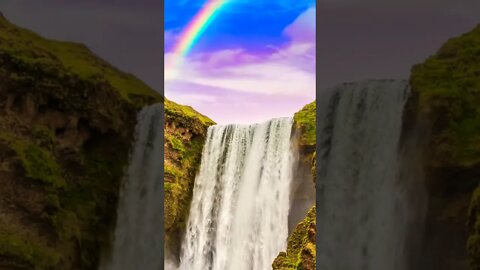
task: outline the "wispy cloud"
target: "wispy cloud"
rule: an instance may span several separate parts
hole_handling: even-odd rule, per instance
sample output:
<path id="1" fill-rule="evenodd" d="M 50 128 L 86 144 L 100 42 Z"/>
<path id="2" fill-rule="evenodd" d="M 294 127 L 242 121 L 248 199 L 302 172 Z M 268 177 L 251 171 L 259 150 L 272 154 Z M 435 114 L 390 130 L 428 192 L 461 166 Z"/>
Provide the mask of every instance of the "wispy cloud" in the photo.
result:
<path id="1" fill-rule="evenodd" d="M 211 52 L 194 54 L 185 59 L 180 71 L 176 73 L 176 77 L 166 78 L 166 97 L 181 99 L 185 103 L 196 106 L 201 111 L 211 110 L 212 106 L 223 107 L 217 112 L 211 112 L 212 117 L 223 118 L 226 111 L 231 111 L 228 117 L 232 117 L 238 122 L 247 117 L 243 111 L 254 104 L 263 108 L 253 115 L 257 119 L 268 119 L 280 114 L 284 116 L 289 115 L 298 110 L 301 106 L 315 98 L 315 8 L 309 8 L 304 12 L 290 25 L 286 27 L 283 34 L 289 38 L 289 42 L 281 46 L 271 47 L 269 51 L 260 53 L 246 50 L 242 48 L 228 49 Z M 236 97 L 236 106 L 230 106 L 225 107 L 217 104 L 233 102 L 227 99 L 228 94 Z M 175 57 L 168 52 L 165 57 L 167 65 Z M 273 108 L 277 105 L 281 105 L 277 109 Z M 243 110 L 237 106 L 245 106 Z M 181 89 L 188 86 L 188 90 Z"/>

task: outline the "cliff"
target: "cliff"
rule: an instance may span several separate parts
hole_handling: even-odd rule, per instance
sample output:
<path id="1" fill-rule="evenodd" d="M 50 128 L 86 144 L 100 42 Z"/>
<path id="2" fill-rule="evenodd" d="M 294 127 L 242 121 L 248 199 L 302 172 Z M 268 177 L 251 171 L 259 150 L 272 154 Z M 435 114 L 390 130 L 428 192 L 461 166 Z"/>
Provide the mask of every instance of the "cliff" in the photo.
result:
<path id="1" fill-rule="evenodd" d="M 215 124 L 211 119 L 197 112 L 191 107 L 180 105 L 165 99 L 165 134 L 164 157 L 165 167 L 164 187 L 165 195 L 164 206 L 165 228 L 165 246 L 166 258 L 174 260 L 178 260 L 180 255 L 180 250 L 182 238 L 188 217 L 189 210 L 192 197 L 195 177 L 200 164 L 202 151 L 208 127 Z"/>
<path id="2" fill-rule="evenodd" d="M 87 48 L 80 44 L 48 40 L 27 30 L 17 27 L 0 16 L 0 269 L 96 269 L 102 248 L 108 248 L 110 233 L 114 225 L 117 200 L 120 180 L 127 164 L 138 109 L 145 105 L 162 101 L 161 96 L 132 75 L 121 72 L 96 56 Z"/>
<path id="3" fill-rule="evenodd" d="M 415 66 L 412 70 L 410 81 L 412 88 L 412 96 L 407 105 L 404 130 L 417 124 L 427 131 L 423 135 L 426 139 L 424 150 L 423 165 L 425 173 L 425 183 L 428 195 L 427 230 L 425 250 L 429 252 L 424 257 L 442 258 L 441 263 L 430 261 L 424 263 L 436 269 L 480 269 L 480 217 L 478 191 L 472 196 L 480 181 L 480 26 L 461 36 L 450 40 L 440 48 L 438 52 L 423 63 Z"/>
<path id="4" fill-rule="evenodd" d="M 316 102 L 311 102 L 313 103 L 308 104 L 298 112 L 294 114 L 293 134 L 298 137 L 295 139 L 295 143 L 300 152 L 303 159 L 301 160 L 311 164 L 313 154 L 316 149 Z"/>
<path id="5" fill-rule="evenodd" d="M 281 252 L 274 261 L 272 265 L 273 270 L 282 270 L 297 269 L 312 270 L 316 269 L 316 221 L 315 192 L 313 192 L 313 200 L 308 207 L 309 209 L 307 215 L 292 229 L 288 240 L 286 252 Z M 310 182 L 316 182 L 316 164 L 315 160 L 316 138 L 316 101 L 307 105 L 294 115 L 294 121 L 292 133 L 293 134 L 294 146 L 297 150 L 299 154 L 299 162 L 294 176 L 295 182 L 299 182 L 301 186 L 305 186 L 306 189 L 315 190 L 315 185 Z M 295 198 L 290 212 L 295 210 Z M 300 196 L 297 191 L 294 197 Z M 311 183 L 304 183 L 305 179 Z"/>

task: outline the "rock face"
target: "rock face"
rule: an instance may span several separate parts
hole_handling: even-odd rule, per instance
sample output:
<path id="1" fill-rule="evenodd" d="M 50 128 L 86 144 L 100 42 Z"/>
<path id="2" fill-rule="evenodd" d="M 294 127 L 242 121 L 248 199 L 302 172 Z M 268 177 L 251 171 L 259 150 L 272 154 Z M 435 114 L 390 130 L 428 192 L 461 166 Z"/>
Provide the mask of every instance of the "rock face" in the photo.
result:
<path id="1" fill-rule="evenodd" d="M 450 40 L 434 55 L 421 64 L 414 67 L 411 76 L 412 96 L 407 105 L 404 130 L 419 124 L 428 131 L 423 135 L 426 139 L 423 162 L 428 196 L 427 233 L 423 249 L 428 251 L 423 264 L 431 269 L 480 269 L 480 217 L 478 191 L 472 196 L 480 181 L 480 26 L 462 36 Z"/>
<path id="2" fill-rule="evenodd" d="M 290 236 L 288 242 L 287 252 L 281 252 L 272 264 L 273 269 L 283 270 L 298 269 L 312 270 L 316 269 L 316 247 L 315 242 L 316 236 L 316 224 L 315 205 L 309 211 L 304 220 L 300 222 Z"/>
<path id="3" fill-rule="evenodd" d="M 165 99 L 165 143 L 164 148 L 165 154 L 164 158 L 165 166 L 164 188 L 165 194 L 164 208 L 165 226 L 165 253 L 166 259 L 176 262 L 179 260 L 182 237 L 188 217 L 189 210 L 192 197 L 195 177 L 200 164 L 202 151 L 208 127 L 216 123 L 197 112 L 190 107 L 180 105 Z"/>
<path id="4" fill-rule="evenodd" d="M 293 195 L 293 202 L 291 212 L 289 219 L 289 223 L 296 222 L 292 227 L 290 235 L 288 239 L 287 251 L 279 254 L 272 265 L 274 270 L 302 269 L 307 270 L 316 269 L 316 244 L 315 246 L 316 231 L 315 193 L 310 191 L 315 190 L 316 176 L 315 150 L 316 148 L 316 103 L 312 102 L 294 115 L 293 135 L 294 145 L 298 150 L 299 154 L 299 161 L 294 178 L 299 187 Z M 291 217 L 298 210 L 302 212 L 306 202 L 310 203 L 306 217 Z"/>
<path id="5" fill-rule="evenodd" d="M 305 215 L 315 202 L 315 179 L 312 174 L 312 162 L 314 161 L 316 128 L 315 125 L 315 102 L 314 102 L 307 105 L 294 115 L 294 123 L 292 128 L 294 152 L 298 154 L 296 167 L 294 171 L 294 179 L 292 189 L 292 202 L 289 217 L 289 232 L 292 232 L 296 227 L 299 222 L 305 218 Z"/>
<path id="6" fill-rule="evenodd" d="M 128 159 L 137 112 L 144 105 L 163 101 L 160 95 L 131 75 L 121 72 L 97 57 L 84 46 L 79 44 L 47 40 L 29 31 L 15 26 L 0 16 L 0 269 L 96 269 L 102 249 L 108 247 L 110 233 L 114 224 L 119 185 Z"/>

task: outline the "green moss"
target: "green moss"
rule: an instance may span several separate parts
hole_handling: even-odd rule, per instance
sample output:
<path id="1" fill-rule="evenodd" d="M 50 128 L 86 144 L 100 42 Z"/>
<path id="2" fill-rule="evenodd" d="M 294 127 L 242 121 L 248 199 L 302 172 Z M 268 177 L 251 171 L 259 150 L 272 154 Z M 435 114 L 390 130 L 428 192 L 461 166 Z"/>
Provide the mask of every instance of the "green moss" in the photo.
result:
<path id="1" fill-rule="evenodd" d="M 312 159 L 312 171 L 313 181 L 316 183 L 317 176 L 316 171 L 316 150 L 313 154 Z"/>
<path id="2" fill-rule="evenodd" d="M 99 260 L 99 247 L 107 247 L 110 243 L 108 235 L 113 229 L 116 206 L 115 201 L 118 193 L 119 181 L 122 177 L 127 160 L 129 143 L 118 137 L 104 139 L 89 147 L 85 148 L 83 153 L 78 153 L 82 158 L 78 161 L 79 165 L 83 165 L 83 172 L 77 173 L 73 176 L 62 176 L 63 165 L 58 163 L 53 153 L 39 145 L 39 143 L 56 139 L 50 137 L 51 133 L 41 129 L 36 129 L 30 141 L 20 137 L 15 137 L 5 131 L 0 133 L 0 139 L 9 145 L 24 168 L 26 177 L 37 180 L 44 184 L 45 204 L 45 210 L 40 218 L 50 223 L 44 225 L 56 239 L 54 246 L 46 242 L 42 236 L 41 241 L 28 242 L 26 237 L 21 236 L 17 228 L 10 230 L 8 238 L 3 237 L 2 232 L 3 228 L 0 223 L 0 256 L 7 256 L 9 263 L 18 262 L 30 269 L 78 269 L 95 269 Z M 81 261 L 75 261 L 75 266 L 70 265 L 75 257 Z M 60 260 L 70 266 L 61 266 Z M 111 152 L 109 148 L 114 148 L 116 152 Z M 53 260 L 49 257 L 54 255 Z"/>
<path id="3" fill-rule="evenodd" d="M 215 124 L 211 119 L 197 112 L 192 107 L 180 105 L 165 99 L 165 137 L 166 141 L 165 148 L 165 187 L 164 212 L 165 222 L 164 226 L 165 230 L 165 241 L 166 253 L 171 252 L 176 253 L 180 252 L 181 236 L 186 226 L 193 192 L 194 181 L 201 161 L 201 155 L 206 134 L 209 126 Z"/>
<path id="4" fill-rule="evenodd" d="M 272 264 L 273 270 L 296 270 L 300 269 L 305 270 L 314 270 L 316 266 L 316 249 L 315 244 L 316 220 L 315 205 L 309 211 L 305 219 L 299 223 L 290 236 L 288 240 L 287 252 L 281 252 Z"/>
<path id="5" fill-rule="evenodd" d="M 202 125 L 207 126 L 215 124 L 216 123 L 206 116 L 199 113 L 192 108 L 193 107 L 181 105 L 165 99 L 164 102 L 165 108 L 164 106 L 165 114 L 169 116 L 175 117 L 180 120 L 193 121 L 199 120 Z"/>
<path id="6" fill-rule="evenodd" d="M 65 185 L 65 181 L 63 177 L 62 178 L 61 168 L 56 161 L 52 154 L 48 151 L 34 144 L 24 142 L 13 145 L 22 162 L 23 167 L 26 171 L 26 176 L 57 188 L 64 187 Z"/>
<path id="7" fill-rule="evenodd" d="M 17 228 L 9 228 L 4 225 L 0 226 L 0 254 L 5 257 L 10 258 L 13 269 L 17 269 L 17 267 L 21 269 L 50 270 L 54 268 L 54 266 L 58 264 L 60 260 L 60 254 L 50 247 L 38 243 L 33 239 L 31 239 L 27 236 L 22 236 L 18 233 L 19 229 Z"/>
<path id="8" fill-rule="evenodd" d="M 32 135 L 35 139 L 39 141 L 39 143 L 46 146 L 51 150 L 54 146 L 55 140 L 55 136 L 54 132 L 50 129 L 44 126 L 37 125 L 33 127 L 32 131 Z"/>
<path id="9" fill-rule="evenodd" d="M 6 141 L 15 152 L 25 171 L 27 177 L 39 181 L 44 184 L 57 188 L 65 187 L 65 180 L 62 175 L 61 167 L 57 162 L 53 154 L 48 150 L 32 142 L 15 136 L 4 131 L 3 133 L 0 133 L 0 140 Z"/>
<path id="10" fill-rule="evenodd" d="M 193 191 L 194 180 L 200 163 L 202 150 L 204 141 L 203 137 L 197 137 L 185 142 L 184 141 L 185 150 L 180 153 L 180 168 L 167 164 L 164 165 L 165 175 L 173 177 L 172 182 L 165 182 L 165 209 L 166 231 L 178 230 L 184 227 L 188 218 L 189 207 Z"/>
<path id="11" fill-rule="evenodd" d="M 171 134 L 166 134 L 165 137 L 174 150 L 175 150 L 183 154 L 186 150 L 184 145 L 181 139 L 179 139 L 175 136 L 169 135 Z"/>
<path id="12" fill-rule="evenodd" d="M 14 269 L 98 269 L 101 250 L 108 248 L 114 224 L 119 188 L 128 159 L 137 108 L 163 100 L 160 95 L 135 77 L 120 71 L 98 58 L 83 45 L 72 43 L 47 40 L 27 30 L 16 27 L 0 16 L 0 98 L 14 101 L 9 109 L 12 113 L 0 115 L 0 151 L 2 163 L 7 169 L 0 172 L 7 176 L 6 183 L 13 186 L 22 186 L 22 194 L 26 197 L 31 194 L 33 198 L 15 199 L 13 190 L 6 189 L 7 198 L 17 212 L 0 213 L 0 268 L 8 263 Z M 54 129 L 42 124 L 34 125 L 20 111 L 27 94 L 39 118 L 56 118 L 59 114 L 60 124 L 64 119 L 73 120 L 68 125 Z M 75 128 L 78 119 L 78 133 L 89 137 L 79 145 L 82 135 L 75 138 L 63 135 L 61 144 L 55 134 L 65 129 Z M 2 221 L 11 222 L 15 226 L 7 230 Z M 1 111 L 5 113 L 6 102 L 0 102 Z"/>
<path id="13" fill-rule="evenodd" d="M 181 186 L 177 183 L 173 183 L 165 182 L 164 185 L 164 191 L 167 192 L 171 193 L 175 193 L 175 191 L 180 190 L 181 190 Z"/>
<path id="14" fill-rule="evenodd" d="M 182 167 L 186 169 L 187 170 L 189 175 L 191 175 L 195 176 L 196 174 L 201 161 L 201 156 L 203 148 L 204 140 L 203 138 L 199 137 L 191 139 L 182 159 Z"/>
<path id="15" fill-rule="evenodd" d="M 316 102 L 311 102 L 313 103 L 308 104 L 298 112 L 294 116 L 294 126 L 301 132 L 301 136 L 300 140 L 301 144 L 309 146 L 311 145 L 315 145 L 316 141 Z"/>
<path id="16" fill-rule="evenodd" d="M 144 83 L 132 75 L 120 71 L 112 66 L 108 63 L 100 59 L 84 45 L 70 42 L 53 41 L 44 38 L 28 30 L 17 27 L 12 24 L 2 17 L 0 17 L 0 58 L 16 67 L 17 74 L 13 73 L 12 76 L 17 76 L 18 79 L 33 83 L 36 76 L 41 76 L 45 74 L 56 74 L 57 77 L 62 78 L 74 76 L 84 80 L 103 80 L 117 90 L 123 99 L 131 103 L 143 103 L 149 99 L 154 102 L 162 102 L 162 97 L 157 92 L 153 90 Z M 140 97 L 144 100 L 138 102 Z M 28 71 L 27 74 L 20 71 Z"/>
<path id="17" fill-rule="evenodd" d="M 457 38 L 449 40 L 437 53 L 422 64 L 416 66 L 412 69 L 411 84 L 414 92 L 418 94 L 420 109 L 433 117 L 435 137 L 433 142 L 435 146 L 433 155 L 438 161 L 454 166 L 467 167 L 480 163 L 480 105 L 480 56 L 480 25 L 472 31 Z"/>
<path id="18" fill-rule="evenodd" d="M 469 230 L 469 235 L 467 243 L 467 249 L 469 257 L 470 263 L 470 270 L 480 270 L 480 185 L 475 191 L 472 198 L 469 210 L 469 216 L 467 225 Z"/>
<path id="19" fill-rule="evenodd" d="M 185 174 L 181 171 L 175 167 L 170 165 L 167 165 L 167 163 L 164 167 L 164 173 L 167 175 L 174 176 L 172 177 L 178 178 L 183 177 Z"/>

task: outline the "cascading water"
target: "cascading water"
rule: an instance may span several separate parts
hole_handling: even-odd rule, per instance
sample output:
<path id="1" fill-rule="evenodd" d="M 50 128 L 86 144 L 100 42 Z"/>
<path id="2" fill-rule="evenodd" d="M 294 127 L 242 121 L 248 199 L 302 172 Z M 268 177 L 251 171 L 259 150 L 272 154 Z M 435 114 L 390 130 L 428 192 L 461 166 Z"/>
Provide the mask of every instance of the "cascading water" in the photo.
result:
<path id="1" fill-rule="evenodd" d="M 292 118 L 273 119 L 267 123 L 248 126 L 231 125 L 223 126 L 213 126 L 209 128 L 203 152 L 199 174 L 196 178 L 186 233 L 182 246 L 179 270 L 262 270 L 271 269 L 271 264 L 280 251 L 285 250 L 288 233 L 288 217 L 293 166 L 295 158 L 291 150 L 290 140 L 292 124 Z"/>
<path id="2" fill-rule="evenodd" d="M 138 115 L 138 120 L 136 128 L 135 143 L 128 170 L 120 194 L 117 219 L 113 246 L 111 255 L 103 259 L 100 269 L 105 270 L 131 270 L 135 269 L 156 270 L 163 269 L 162 249 L 163 245 L 163 227 L 162 176 L 163 122 L 163 112 L 162 103 L 144 108 Z"/>
<path id="3" fill-rule="evenodd" d="M 321 270 L 410 270 L 408 248 L 412 224 L 424 207 L 417 201 L 412 200 L 411 189 L 421 190 L 420 186 L 412 187 L 414 181 L 407 181 L 401 177 L 402 172 L 399 148 L 403 110 L 410 91 L 406 81 L 370 81 L 354 84 L 347 84 L 322 94 L 319 107 L 319 116 L 321 125 L 317 129 L 320 134 L 318 145 L 319 168 L 318 181 L 318 244 L 319 256 L 317 264 Z M 404 177 L 414 177 L 413 173 Z"/>

